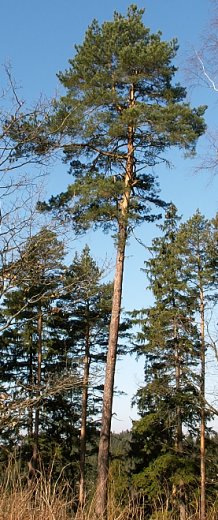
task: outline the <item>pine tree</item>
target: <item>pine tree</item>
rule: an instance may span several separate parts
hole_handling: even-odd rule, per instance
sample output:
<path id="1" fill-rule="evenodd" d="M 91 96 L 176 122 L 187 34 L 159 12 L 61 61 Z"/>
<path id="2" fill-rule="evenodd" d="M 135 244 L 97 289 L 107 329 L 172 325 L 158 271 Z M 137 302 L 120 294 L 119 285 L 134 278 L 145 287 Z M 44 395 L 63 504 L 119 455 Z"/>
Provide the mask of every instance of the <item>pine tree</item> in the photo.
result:
<path id="1" fill-rule="evenodd" d="M 166 42 L 161 40 L 161 33 L 151 34 L 142 21 L 143 11 L 132 5 L 128 10 L 127 17 L 115 12 L 113 21 L 104 23 L 100 26 L 95 19 L 88 29 L 83 44 L 76 47 L 75 57 L 71 60 L 69 70 L 59 74 L 59 78 L 67 93 L 55 104 L 55 113 L 49 124 L 53 139 L 55 134 L 59 137 L 64 148 L 65 160 L 70 163 L 70 171 L 74 177 L 73 182 L 65 192 L 56 197 L 52 197 L 49 204 L 41 204 L 41 209 L 53 210 L 61 218 L 72 220 L 75 232 L 91 227 L 115 228 L 117 255 L 114 279 L 114 288 L 103 403 L 102 427 L 99 448 L 98 471 L 98 496 L 97 515 L 102 516 L 106 511 L 107 483 L 113 392 L 121 302 L 125 252 L 126 242 L 132 228 L 138 223 L 154 218 L 150 213 L 150 205 L 163 205 L 158 196 L 155 178 L 150 168 L 165 160 L 164 152 L 174 146 L 193 153 L 197 138 L 204 132 L 205 126 L 202 118 L 205 108 L 192 109 L 184 102 L 186 95 L 185 89 L 174 82 L 175 67 L 172 63 L 178 47 L 176 41 Z"/>

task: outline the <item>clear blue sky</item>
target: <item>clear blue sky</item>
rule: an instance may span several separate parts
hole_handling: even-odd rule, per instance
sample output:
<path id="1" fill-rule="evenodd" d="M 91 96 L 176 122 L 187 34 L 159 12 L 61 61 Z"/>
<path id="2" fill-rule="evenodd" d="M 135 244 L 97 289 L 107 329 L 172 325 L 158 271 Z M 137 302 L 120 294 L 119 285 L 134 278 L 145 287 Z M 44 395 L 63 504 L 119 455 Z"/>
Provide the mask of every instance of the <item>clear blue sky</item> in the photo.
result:
<path id="1" fill-rule="evenodd" d="M 5 82 L 3 65 L 10 62 L 17 83 L 20 87 L 20 95 L 31 104 L 39 98 L 40 94 L 50 97 L 54 95 L 59 88 L 56 73 L 68 67 L 68 59 L 73 56 L 74 44 L 82 42 L 84 32 L 94 17 L 101 22 L 112 17 L 114 10 L 125 13 L 130 3 L 125 0 L 82 0 L 78 2 L 70 0 L 1 0 L 0 58 L 1 74 L 1 87 Z M 161 29 L 164 39 L 178 38 L 180 46 L 177 62 L 180 68 L 178 79 L 184 83 L 183 71 L 187 54 L 193 48 L 198 49 L 201 43 L 202 34 L 210 19 L 211 7 L 210 0 L 148 0 L 144 3 L 140 0 L 137 5 L 146 9 L 143 22 L 154 32 Z M 205 150 L 205 140 L 201 139 L 198 148 L 198 154 L 195 160 L 185 160 L 180 153 L 171 152 L 170 159 L 175 166 L 171 171 L 161 168 L 158 172 L 163 198 L 173 201 L 186 220 L 198 207 L 207 217 L 212 217 L 217 210 L 218 188 L 217 178 L 205 171 L 195 174 L 195 169 L 201 162 L 200 156 Z M 145 258 L 145 253 L 135 240 L 131 240 L 127 254 L 127 263 L 125 272 L 123 305 L 128 309 L 148 305 L 148 297 L 146 293 L 146 282 L 140 270 Z M 136 364 L 128 359 L 118 366 L 117 384 L 131 396 L 142 379 L 142 366 Z M 200 104 L 208 104 L 207 120 L 211 128 L 216 126 L 218 94 L 212 93 L 206 88 L 199 88 L 189 92 L 189 99 L 193 106 Z M 126 417 L 135 415 L 129 410 L 129 398 L 115 399 L 115 407 L 118 417 L 114 424 L 115 429 L 124 429 L 131 426 Z M 105 257 L 106 250 L 111 257 L 111 247 L 108 251 L 108 237 L 100 237 L 92 234 L 87 238 L 98 260 Z M 49 190 L 53 194 L 63 188 L 63 184 L 70 181 L 62 168 L 57 166 L 50 175 Z M 136 233 L 148 245 L 156 232 L 155 226 L 148 225 Z"/>

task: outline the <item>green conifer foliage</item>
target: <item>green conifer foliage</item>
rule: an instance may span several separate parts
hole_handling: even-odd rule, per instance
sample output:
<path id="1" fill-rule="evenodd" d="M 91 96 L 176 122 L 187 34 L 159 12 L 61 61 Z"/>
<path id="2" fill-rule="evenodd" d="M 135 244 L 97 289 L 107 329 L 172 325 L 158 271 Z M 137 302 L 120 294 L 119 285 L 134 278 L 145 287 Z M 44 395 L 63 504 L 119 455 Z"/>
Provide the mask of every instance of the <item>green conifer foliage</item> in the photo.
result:
<path id="1" fill-rule="evenodd" d="M 11 269 L 13 269 L 14 285 L 3 301 L 2 313 L 5 320 L 13 318 L 10 325 L 2 333 L 1 341 L 2 349 L 2 373 L 4 374 L 5 384 L 10 397 L 8 405 L 12 407 L 7 415 L 3 431 L 8 420 L 8 439 L 10 440 L 14 425 L 17 433 L 16 445 L 26 437 L 27 444 L 31 446 L 35 445 L 39 446 L 40 426 L 43 422 L 43 413 L 40 417 L 40 405 L 34 404 L 34 399 L 40 401 L 41 392 L 48 379 L 48 375 L 45 361 L 49 347 L 48 342 L 48 329 L 49 318 L 52 312 L 53 303 L 58 294 L 62 280 L 63 269 L 62 262 L 64 253 L 63 244 L 57 240 L 56 234 L 45 228 L 29 239 L 20 252 L 20 258 L 12 264 Z M 22 406 L 22 401 L 26 402 L 26 406 Z M 7 350 L 2 346 L 7 344 Z"/>
<path id="2" fill-rule="evenodd" d="M 208 415 L 207 408 L 205 403 L 206 389 L 206 365 L 207 337 L 208 313 L 217 301 L 217 290 L 218 276 L 217 266 L 218 252 L 217 229 L 217 216 L 211 220 L 207 220 L 198 210 L 187 222 L 180 227 L 179 238 L 184 248 L 184 261 L 188 268 L 187 276 L 189 277 L 189 284 L 194 289 L 196 297 L 195 302 L 195 306 L 198 318 L 198 323 L 200 338 L 200 356 L 201 360 L 200 379 L 199 395 L 201 414 L 200 441 L 200 461 L 201 483 L 200 520 L 205 520 L 206 516 L 206 426 Z"/>
<path id="3" fill-rule="evenodd" d="M 143 220 L 148 213 L 150 202 L 158 202 L 155 179 L 148 167 L 165 161 L 164 152 L 172 146 L 184 147 L 190 154 L 194 152 L 197 138 L 204 132 L 205 126 L 202 118 L 205 108 L 191 109 L 188 103 L 184 103 L 186 93 L 183 87 L 174 83 L 175 67 L 172 62 L 178 48 L 176 40 L 166 42 L 161 40 L 161 33 L 153 34 L 144 25 L 142 19 L 143 11 L 131 6 L 126 17 L 115 12 L 113 21 L 103 23 L 101 27 L 95 19 L 88 29 L 82 45 L 76 47 L 75 57 L 69 61 L 70 68 L 57 76 L 66 90 L 65 96 L 55 102 L 55 114 L 50 122 L 52 131 L 58 134 L 62 140 L 66 162 L 70 162 L 70 171 L 74 178 L 67 191 L 56 197 L 52 197 L 49 204 L 44 206 L 49 210 L 65 211 L 80 229 L 99 224 L 108 227 L 121 218 L 121 206 L 126 188 L 129 193 L 128 208 L 128 223 Z M 132 158 L 132 170 L 127 183 L 126 170 L 127 162 Z"/>
<path id="4" fill-rule="evenodd" d="M 196 435 L 199 421 L 198 379 L 195 368 L 199 364 L 200 354 L 200 343 L 198 330 L 195 321 L 195 293 L 189 285 L 187 264 L 184 264 L 180 240 L 178 240 L 178 223 L 179 219 L 175 206 L 171 205 L 167 211 L 164 224 L 160 226 L 162 234 L 159 238 L 155 238 L 150 249 L 151 257 L 146 263 L 146 271 L 154 298 L 154 305 L 149 309 L 142 310 L 136 321 L 141 327 L 136 339 L 137 344 L 136 349 L 138 353 L 145 355 L 145 386 L 137 391 L 136 399 L 141 419 L 135 422 L 133 430 L 137 447 L 141 446 L 139 451 L 144 454 L 138 466 L 137 473 L 134 478 L 135 483 L 146 492 L 152 501 L 157 493 L 165 504 L 171 494 L 171 506 L 177 507 L 182 518 L 182 512 L 186 507 L 185 502 L 186 488 L 195 482 L 196 465 L 190 454 L 187 443 L 184 439 L 184 429 L 192 435 Z M 168 485 L 168 494 L 166 494 L 166 481 Z M 159 478 L 157 483 L 157 475 L 159 471 Z"/>
<path id="5" fill-rule="evenodd" d="M 154 298 L 154 305 L 150 308 L 134 313 L 133 318 L 140 327 L 135 346 L 137 353 L 145 355 L 145 386 L 137 391 L 136 399 L 141 419 L 135 422 L 133 429 L 133 449 L 138 458 L 134 483 L 146 493 L 150 503 L 157 506 L 157 496 L 175 510 L 176 505 L 181 519 L 191 511 L 194 494 L 199 495 L 199 475 L 200 483 L 201 504 L 200 513 L 203 520 L 206 512 L 206 496 L 209 502 L 211 490 L 210 481 L 206 476 L 207 460 L 205 446 L 210 446 L 210 440 L 207 419 L 211 416 L 205 401 L 206 352 L 208 347 L 207 322 L 208 312 L 211 320 L 211 312 L 217 301 L 217 216 L 209 222 L 198 210 L 185 224 L 180 224 L 175 207 L 171 205 L 166 214 L 161 237 L 154 239 L 150 251 L 152 255 L 146 264 L 146 272 Z"/>
<path id="6" fill-rule="evenodd" d="M 79 407 L 80 415 L 79 425 L 80 429 L 80 476 L 79 501 L 80 507 L 84 506 L 86 477 L 90 470 L 89 463 L 87 472 L 86 461 L 90 461 L 90 452 L 94 447 L 96 452 L 96 433 L 98 429 L 99 413 L 101 409 L 100 402 L 102 398 L 103 378 L 102 369 L 106 360 L 106 351 L 108 340 L 112 293 L 113 287 L 111 283 L 102 283 L 103 272 L 90 255 L 90 251 L 87 245 L 80 255 L 76 254 L 71 264 L 67 270 L 64 285 L 65 289 L 64 294 L 57 304 L 59 308 L 59 321 L 66 324 L 66 343 L 70 349 L 73 363 L 77 365 L 82 381 L 82 389 L 79 394 L 81 402 Z M 87 445 L 89 449 L 87 454 Z"/>
<path id="7" fill-rule="evenodd" d="M 61 218 L 72 220 L 76 232 L 83 231 L 90 227 L 102 226 L 104 230 L 112 227 L 116 232 L 117 257 L 114 281 L 114 289 L 105 384 L 102 429 L 99 450 L 98 508 L 97 515 L 102 516 L 106 511 L 106 503 L 110 432 L 115 368 L 121 304 L 123 274 L 126 240 L 131 229 L 138 223 L 154 218 L 150 213 L 152 205 L 163 206 L 158 196 L 156 181 L 151 167 L 166 160 L 165 152 L 172 147 L 184 148 L 186 152 L 194 153 L 196 141 L 206 128 L 202 117 L 206 107 L 192 109 L 185 101 L 186 93 L 184 88 L 174 82 L 175 67 L 172 62 L 178 47 L 176 41 L 166 42 L 161 40 L 161 33 L 151 34 L 148 28 L 144 26 L 142 18 L 144 11 L 132 5 L 125 16 L 115 12 L 113 20 L 99 25 L 95 19 L 85 34 L 84 42 L 76 48 L 75 56 L 70 61 L 70 68 L 59 74 L 59 78 L 67 93 L 54 103 L 54 116 L 49 121 L 52 135 L 57 135 L 64 150 L 66 162 L 70 162 L 70 171 L 73 176 L 73 181 L 65 192 L 51 198 L 48 204 L 41 204 L 41 209 L 52 211 Z"/>
<path id="8" fill-rule="evenodd" d="M 37 448 L 42 463 L 47 469 L 55 456 L 54 478 L 66 466 L 65 474 L 78 489 L 78 479 L 81 479 L 80 501 L 82 506 L 85 494 L 85 478 L 88 473 L 89 484 L 96 473 L 92 460 L 96 455 L 103 383 L 103 369 L 106 358 L 111 308 L 112 284 L 102 282 L 103 270 L 97 266 L 86 245 L 80 256 L 77 252 L 69 267 L 62 266 L 63 247 L 54 233 L 43 229 L 40 233 L 32 237 L 24 247 L 20 260 L 13 264 L 14 275 L 18 283 L 4 301 L 2 312 L 4 319 L 14 315 L 13 323 L 1 334 L 1 377 L 2 391 L 7 390 L 10 404 L 13 396 L 14 409 L 5 424 L 1 416 L 1 439 L 7 450 L 11 446 L 21 450 L 24 464 L 31 459 L 36 438 L 35 425 L 37 415 Z M 41 320 L 41 343 L 39 352 L 39 316 Z M 30 402 L 40 397 L 40 406 Z M 40 353 L 40 382 L 38 378 L 39 356 Z M 85 472 L 85 463 L 88 459 L 88 468 Z"/>

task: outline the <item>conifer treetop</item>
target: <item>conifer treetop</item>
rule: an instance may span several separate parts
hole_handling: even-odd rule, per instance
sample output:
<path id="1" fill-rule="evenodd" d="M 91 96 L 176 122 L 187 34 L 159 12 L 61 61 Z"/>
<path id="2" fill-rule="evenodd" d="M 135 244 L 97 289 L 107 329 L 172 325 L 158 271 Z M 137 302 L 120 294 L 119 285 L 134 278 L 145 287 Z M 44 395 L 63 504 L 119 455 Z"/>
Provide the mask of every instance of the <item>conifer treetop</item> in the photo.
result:
<path id="1" fill-rule="evenodd" d="M 66 191 L 50 199 L 49 204 L 41 204 L 41 209 L 50 210 L 73 220 L 75 228 L 84 230 L 91 226 L 101 225 L 105 228 L 118 224 L 122 216 L 123 194 L 128 192 L 128 211 L 125 217 L 130 225 L 150 218 L 150 205 L 163 206 L 158 193 L 158 186 L 152 168 L 161 162 L 167 162 L 166 151 L 175 146 L 184 149 L 186 153 L 194 154 L 197 139 L 206 130 L 203 118 L 205 107 L 192 108 L 185 101 L 186 89 L 173 81 L 176 70 L 173 60 L 179 47 L 176 40 L 168 42 L 162 40 L 160 32 L 153 34 L 144 24 L 142 18 L 144 11 L 139 9 L 134 5 L 130 5 L 126 16 L 115 12 L 113 20 L 104 22 L 101 26 L 95 19 L 88 28 L 82 44 L 76 47 L 75 57 L 69 60 L 70 68 L 57 76 L 65 89 L 65 95 L 54 102 L 54 112 L 49 122 L 49 129 L 59 140 L 64 151 L 64 160 L 70 164 L 70 172 L 73 176 L 73 182 Z M 131 162 L 131 175 L 127 175 L 127 161 Z"/>

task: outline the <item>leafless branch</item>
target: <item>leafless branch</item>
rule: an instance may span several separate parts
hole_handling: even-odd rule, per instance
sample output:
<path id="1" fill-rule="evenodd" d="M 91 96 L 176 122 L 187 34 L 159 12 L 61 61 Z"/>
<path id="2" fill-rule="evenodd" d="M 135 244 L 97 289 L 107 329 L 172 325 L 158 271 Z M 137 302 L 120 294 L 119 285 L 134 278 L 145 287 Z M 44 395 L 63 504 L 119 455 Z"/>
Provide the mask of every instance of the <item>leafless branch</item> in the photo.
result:
<path id="1" fill-rule="evenodd" d="M 201 66 L 203 73 L 203 74 L 208 82 L 209 86 L 216 92 L 218 92 L 218 87 L 217 87 L 215 82 L 206 70 L 205 65 L 202 59 L 197 51 L 195 51 L 197 58 Z"/>

